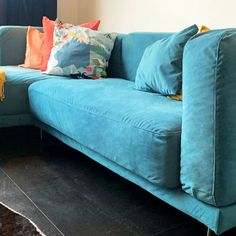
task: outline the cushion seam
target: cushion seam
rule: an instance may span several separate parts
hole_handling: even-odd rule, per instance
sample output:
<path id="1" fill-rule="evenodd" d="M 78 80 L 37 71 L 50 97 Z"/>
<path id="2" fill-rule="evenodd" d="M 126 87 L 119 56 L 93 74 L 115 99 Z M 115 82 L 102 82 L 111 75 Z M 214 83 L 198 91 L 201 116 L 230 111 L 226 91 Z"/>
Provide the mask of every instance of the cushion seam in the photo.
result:
<path id="1" fill-rule="evenodd" d="M 132 124 L 130 124 L 130 126 L 144 131 L 150 133 L 154 135 L 161 136 L 167 136 L 176 135 L 182 132 L 180 131 L 182 130 L 170 132 L 165 132 L 161 133 L 149 131 L 149 130 L 138 127 L 136 125 Z M 100 114 L 99 116 L 100 116 L 106 119 L 119 123 L 124 123 L 128 125 L 129 124 L 122 121 L 115 120 Z M 68 104 L 55 98 L 53 98 L 53 99 L 62 104 L 72 107 L 74 109 L 78 110 L 78 108 L 73 106 L 70 104 Z M 97 114 L 87 110 L 83 109 L 80 108 L 79 110 L 95 115 L 99 115 Z M 49 97 L 49 96 L 36 90 L 33 91 L 36 92 L 41 95 Z"/>

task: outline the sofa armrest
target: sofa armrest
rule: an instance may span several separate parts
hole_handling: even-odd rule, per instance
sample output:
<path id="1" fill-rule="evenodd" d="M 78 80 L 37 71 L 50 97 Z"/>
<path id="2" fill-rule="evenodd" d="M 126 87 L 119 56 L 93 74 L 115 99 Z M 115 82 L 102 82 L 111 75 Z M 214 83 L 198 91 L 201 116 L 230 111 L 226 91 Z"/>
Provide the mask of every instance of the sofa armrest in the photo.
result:
<path id="1" fill-rule="evenodd" d="M 0 26 L 0 66 L 9 65 L 16 65 L 24 63 L 25 54 L 26 46 L 26 41 L 27 27 L 25 26 Z"/>
<path id="2" fill-rule="evenodd" d="M 200 200 L 215 206 L 225 206 L 236 202 L 236 111 L 236 68 L 235 64 L 236 52 L 236 29 L 227 29 L 225 30 L 213 30 L 203 34 L 199 34 L 193 37 L 185 46 L 183 60 L 183 110 L 181 152 L 181 181 L 183 189 L 194 197 Z"/>

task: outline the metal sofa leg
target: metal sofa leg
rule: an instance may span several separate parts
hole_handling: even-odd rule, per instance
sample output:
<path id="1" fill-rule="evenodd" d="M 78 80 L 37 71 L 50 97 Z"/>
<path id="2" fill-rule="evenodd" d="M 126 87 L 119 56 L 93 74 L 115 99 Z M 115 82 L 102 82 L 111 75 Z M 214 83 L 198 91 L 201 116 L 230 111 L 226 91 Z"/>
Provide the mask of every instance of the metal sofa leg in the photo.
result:
<path id="1" fill-rule="evenodd" d="M 44 137 L 42 128 L 40 128 L 39 131 L 39 136 L 40 140 L 39 145 L 39 149 L 40 153 L 44 153 Z"/>
<path id="2" fill-rule="evenodd" d="M 212 232 L 209 227 L 207 230 L 207 236 L 213 236 L 212 233 Z"/>
<path id="3" fill-rule="evenodd" d="M 42 143 L 43 139 L 43 131 L 41 127 L 40 129 L 40 140 Z"/>

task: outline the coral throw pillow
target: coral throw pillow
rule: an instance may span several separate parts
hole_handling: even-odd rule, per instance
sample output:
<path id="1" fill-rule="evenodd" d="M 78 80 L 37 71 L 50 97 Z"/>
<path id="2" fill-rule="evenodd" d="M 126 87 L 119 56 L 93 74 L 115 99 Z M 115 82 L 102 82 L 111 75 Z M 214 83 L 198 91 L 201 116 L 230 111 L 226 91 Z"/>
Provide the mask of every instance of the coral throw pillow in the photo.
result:
<path id="1" fill-rule="evenodd" d="M 41 68 L 42 72 L 43 71 L 47 70 L 47 64 L 49 60 L 51 52 L 53 45 L 53 40 L 54 28 L 55 22 L 46 17 L 43 17 L 43 22 L 44 40 L 45 41 L 44 46 L 44 55 L 43 62 Z M 99 26 L 100 22 L 100 20 L 97 20 L 82 24 L 79 26 L 83 27 L 88 28 L 95 30 L 97 30 Z M 60 26 L 62 29 L 64 24 L 61 23 Z"/>
<path id="2" fill-rule="evenodd" d="M 54 21 L 51 20 L 46 17 L 43 17 L 43 22 L 42 20 L 44 35 L 44 46 L 43 53 L 44 53 L 42 66 L 41 67 L 40 69 L 43 71 L 47 69 L 47 63 L 50 57 L 51 50 L 53 46 L 53 41 L 54 25 Z"/>
<path id="3" fill-rule="evenodd" d="M 20 66 L 28 68 L 39 69 L 41 68 L 43 61 L 43 50 L 44 38 L 44 34 L 37 29 L 33 27 L 29 26 L 28 28 L 27 35 L 27 43 L 26 48 L 25 59 L 24 64 L 20 65 Z"/>
<path id="4" fill-rule="evenodd" d="M 88 28 L 94 30 L 98 30 L 98 28 L 100 24 L 100 20 L 96 20 L 94 21 L 93 21 L 81 24 L 79 25 L 82 27 Z"/>

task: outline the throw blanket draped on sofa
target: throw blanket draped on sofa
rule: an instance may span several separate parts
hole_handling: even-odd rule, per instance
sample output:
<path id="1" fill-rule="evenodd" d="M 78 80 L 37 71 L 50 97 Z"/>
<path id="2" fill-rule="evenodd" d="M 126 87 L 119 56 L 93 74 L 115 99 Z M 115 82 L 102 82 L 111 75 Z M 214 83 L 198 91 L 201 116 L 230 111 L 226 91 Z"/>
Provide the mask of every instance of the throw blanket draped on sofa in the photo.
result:
<path id="1" fill-rule="evenodd" d="M 0 101 L 1 101 L 5 98 L 4 93 L 4 88 L 5 76 L 5 72 L 1 70 L 0 71 Z"/>

